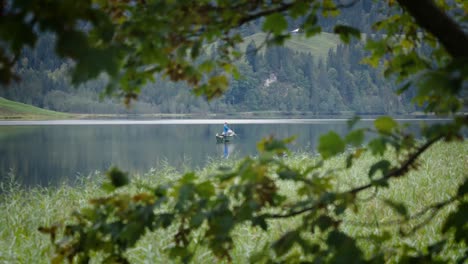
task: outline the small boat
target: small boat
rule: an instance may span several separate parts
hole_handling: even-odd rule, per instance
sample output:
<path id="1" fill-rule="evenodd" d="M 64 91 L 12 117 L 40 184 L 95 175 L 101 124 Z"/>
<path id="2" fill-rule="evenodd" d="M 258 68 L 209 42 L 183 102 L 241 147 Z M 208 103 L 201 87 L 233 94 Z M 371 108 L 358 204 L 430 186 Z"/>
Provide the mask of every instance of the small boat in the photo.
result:
<path id="1" fill-rule="evenodd" d="M 216 139 L 217 143 L 222 143 L 231 142 L 234 138 L 237 135 L 231 130 L 229 130 L 227 134 L 216 134 Z"/>
<path id="2" fill-rule="evenodd" d="M 234 135 L 224 135 L 216 134 L 216 142 L 219 143 L 223 143 L 230 142 L 234 139 Z"/>

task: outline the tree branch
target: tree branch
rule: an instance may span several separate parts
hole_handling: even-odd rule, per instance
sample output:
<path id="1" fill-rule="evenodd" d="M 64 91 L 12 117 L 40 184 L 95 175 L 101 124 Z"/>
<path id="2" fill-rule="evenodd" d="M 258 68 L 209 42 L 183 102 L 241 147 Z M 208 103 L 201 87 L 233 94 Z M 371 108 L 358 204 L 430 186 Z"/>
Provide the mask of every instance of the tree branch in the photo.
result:
<path id="1" fill-rule="evenodd" d="M 387 180 L 393 178 L 399 177 L 405 174 L 414 163 L 418 157 L 428 149 L 432 145 L 438 141 L 443 138 L 443 136 L 439 136 L 428 141 L 423 145 L 419 148 L 411 155 L 408 158 L 401 166 L 390 171 L 385 175 L 381 178 Z M 315 210 L 326 205 L 327 204 L 320 200 L 315 203 L 311 205 L 300 210 L 290 212 L 283 214 L 265 214 L 258 216 L 265 218 L 286 218 L 295 216 L 299 215 L 308 211 Z M 376 185 L 370 183 L 341 193 L 337 193 L 337 196 L 355 195 L 360 192 Z"/>
<path id="2" fill-rule="evenodd" d="M 348 8 L 352 7 L 361 0 L 354 0 L 347 3 L 344 3 L 336 4 L 335 7 L 331 8 L 322 8 L 322 10 L 332 11 L 335 10 Z"/>
<path id="3" fill-rule="evenodd" d="M 416 21 L 416 23 L 436 37 L 442 44 L 450 55 L 454 58 L 468 58 L 468 35 L 462 30 L 460 26 L 439 8 L 435 4 L 432 0 L 397 0 L 400 6 L 406 10 Z"/>
<path id="4" fill-rule="evenodd" d="M 244 17 L 238 21 L 238 26 L 242 25 L 250 21 L 257 19 L 261 17 L 267 16 L 271 14 L 282 12 L 286 11 L 294 5 L 294 2 L 290 2 L 292 3 L 284 3 L 275 8 L 265 10 L 259 11 L 261 12 L 254 13 L 245 17 Z"/>
<path id="5" fill-rule="evenodd" d="M 428 149 L 429 147 L 442 138 L 442 136 L 438 136 L 428 141 L 422 146 L 414 153 L 398 168 L 391 170 L 385 175 L 381 178 L 387 180 L 393 177 L 399 177 L 403 175 L 408 171 L 410 167 L 422 153 Z M 361 191 L 371 187 L 375 185 L 371 183 L 368 184 L 351 190 L 350 189 L 349 193 L 354 194 L 356 194 Z"/>
<path id="6" fill-rule="evenodd" d="M 430 211 L 438 211 L 448 205 L 454 202 L 463 197 L 464 196 L 457 195 L 452 197 L 451 198 L 440 202 L 434 203 L 422 209 L 418 212 L 410 216 L 405 219 L 397 219 L 384 221 L 375 223 L 373 222 L 364 222 L 350 221 L 346 223 L 348 223 L 352 225 L 359 226 L 370 226 L 391 225 L 400 224 L 405 223 L 413 219 L 419 218 L 425 214 Z"/>
<path id="7" fill-rule="evenodd" d="M 238 26 L 242 25 L 250 21 L 263 17 L 270 15 L 270 14 L 282 12 L 286 11 L 293 7 L 295 3 L 295 1 L 294 1 L 287 3 L 283 3 L 277 7 L 275 8 L 259 11 L 261 12 L 254 13 L 243 18 L 238 22 Z M 336 4 L 333 8 L 322 8 L 322 10 L 326 10 L 329 11 L 347 8 L 349 8 L 353 6 L 358 2 L 361 0 L 352 0 L 351 2 L 345 3 Z M 311 3 L 315 1 L 307 1 Z"/>

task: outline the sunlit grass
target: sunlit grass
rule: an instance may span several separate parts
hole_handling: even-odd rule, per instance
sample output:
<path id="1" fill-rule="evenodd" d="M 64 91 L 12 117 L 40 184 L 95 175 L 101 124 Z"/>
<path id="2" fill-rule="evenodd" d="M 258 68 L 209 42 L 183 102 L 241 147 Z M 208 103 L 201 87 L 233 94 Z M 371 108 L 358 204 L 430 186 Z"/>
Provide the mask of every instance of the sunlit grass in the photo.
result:
<path id="1" fill-rule="evenodd" d="M 330 49 L 335 49 L 340 42 L 339 37 L 335 34 L 323 32 L 319 34 L 310 38 L 306 38 L 304 34 L 293 34 L 290 38 L 286 40 L 284 46 L 291 49 L 296 52 L 309 53 L 315 57 L 325 59 Z M 243 43 L 240 46 L 240 50 L 245 50 L 248 44 L 252 41 L 254 41 L 257 47 L 257 48 L 265 46 L 265 40 L 267 37 L 267 33 L 257 33 L 252 35 L 245 38 Z M 264 53 L 264 48 L 259 51 Z"/>
<path id="2" fill-rule="evenodd" d="M 47 119 L 51 118 L 53 119 L 70 117 L 72 115 L 68 114 L 44 109 L 30 105 L 12 101 L 4 98 L 0 97 L 0 119 Z"/>
<path id="3" fill-rule="evenodd" d="M 42 234 L 37 230 L 39 226 L 49 226 L 54 223 L 68 218 L 73 211 L 86 206 L 89 199 L 104 194 L 100 187 L 104 177 L 97 173 L 81 179 L 75 186 L 63 185 L 52 188 L 38 188 L 26 189 L 19 186 L 13 181 L 2 183 L 0 193 L 0 263 L 49 263 L 52 249 L 48 236 Z M 391 181 L 390 188 L 377 192 L 375 198 L 368 201 L 363 200 L 372 195 L 372 190 L 359 196 L 362 200 L 356 213 L 348 211 L 341 229 L 351 235 L 358 237 L 381 234 L 384 229 L 393 234 L 398 234 L 400 225 L 378 226 L 375 222 L 402 219 L 395 211 L 383 204 L 382 199 L 389 199 L 396 202 L 407 202 L 410 215 L 414 214 L 430 204 L 444 200 L 456 192 L 455 187 L 467 176 L 468 166 L 468 143 L 437 144 L 420 158 L 418 170 L 404 177 Z M 251 255 L 260 250 L 269 241 L 279 238 L 282 233 L 292 229 L 299 223 L 300 218 L 269 222 L 270 230 L 267 234 L 259 228 L 253 228 L 248 225 L 237 227 L 234 233 L 235 247 L 232 252 L 233 263 L 245 263 Z M 147 234 L 135 247 L 128 252 L 129 258 L 133 263 L 168 263 L 172 261 L 164 250 L 173 245 L 172 236 L 177 230 L 169 229 Z M 407 237 L 395 236 L 387 244 L 399 243 L 419 248 L 436 241 L 444 218 L 451 208 L 446 208 L 432 220 L 430 224 Z M 365 183 L 370 165 L 378 159 L 364 156 L 355 165 L 352 169 L 337 174 L 335 185 L 337 190 L 345 190 Z M 143 175 L 134 176 L 132 181 L 138 184 L 129 191 L 138 191 L 141 185 L 154 185 L 174 180 L 180 177 L 180 173 L 172 167 L 164 165 Z M 210 177 L 219 166 L 233 166 L 237 161 L 216 159 L 209 162 L 207 166 L 196 171 L 203 177 Z M 305 153 L 296 153 L 286 158 L 287 163 L 294 167 L 301 168 L 316 160 L 315 156 Z M 193 263 L 216 263 L 220 262 L 207 249 L 199 246 Z M 294 185 L 283 181 L 280 186 L 282 192 L 292 200 Z M 325 165 L 330 168 L 341 167 L 345 161 L 345 156 L 333 159 Z M 376 245 L 370 241 L 363 239 L 358 242 L 371 254 Z M 194 239 L 194 245 L 200 244 L 201 237 Z M 462 249 L 454 248 L 455 255 Z M 417 219 L 413 225 L 418 223 Z"/>
<path id="4" fill-rule="evenodd" d="M 405 226 L 398 223 L 383 225 L 378 225 L 376 221 L 387 222 L 403 218 L 395 210 L 385 205 L 385 199 L 400 203 L 405 203 L 408 207 L 408 215 L 415 215 L 430 205 L 447 200 L 452 196 L 456 195 L 457 188 L 468 175 L 468 143 L 439 144 L 425 153 L 419 160 L 417 170 L 411 172 L 408 176 L 392 180 L 389 188 L 379 190 L 376 194 L 375 199 L 360 203 L 359 210 L 356 214 L 348 210 L 347 221 L 343 229 L 349 234 L 357 236 L 382 235 L 383 229 L 395 236 L 385 244 L 398 244 L 416 248 L 420 250 L 430 244 L 438 241 L 440 231 L 446 215 L 455 208 L 453 204 L 443 209 L 432 219 L 430 213 L 424 214 L 420 217 L 415 218 L 409 225 Z M 354 167 L 346 178 L 347 184 L 355 186 L 359 182 L 366 178 L 366 174 Z M 410 236 L 400 236 L 400 231 L 408 232 L 417 225 L 429 218 L 429 224 L 417 230 Z M 458 248 L 454 248 L 446 257 L 452 257 L 452 261 L 463 252 Z M 362 240 L 360 241 L 366 248 L 373 248 L 372 241 Z M 372 195 L 372 190 L 361 194 L 360 198 L 364 199 Z M 364 159 L 362 166 L 370 166 L 371 159 Z M 387 256 L 394 254 L 390 249 Z M 362 222 L 367 223 L 363 226 Z"/>

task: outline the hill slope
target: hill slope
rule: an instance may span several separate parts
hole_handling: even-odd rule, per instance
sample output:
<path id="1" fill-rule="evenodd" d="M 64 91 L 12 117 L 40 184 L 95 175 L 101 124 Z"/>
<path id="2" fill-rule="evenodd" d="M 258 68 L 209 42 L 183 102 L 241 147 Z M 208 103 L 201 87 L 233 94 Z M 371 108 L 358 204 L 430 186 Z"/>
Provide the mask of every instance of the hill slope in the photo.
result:
<path id="1" fill-rule="evenodd" d="M 292 35 L 290 39 L 285 42 L 285 46 L 295 51 L 305 53 L 309 53 L 315 57 L 319 57 L 326 58 L 327 53 L 330 49 L 334 49 L 340 43 L 339 36 L 335 34 L 323 32 L 315 36 L 310 38 L 306 38 L 304 34 L 296 34 Z M 257 33 L 244 38 L 244 41 L 240 48 L 243 52 L 249 43 L 253 40 L 257 47 L 264 46 L 263 44 L 267 36 L 267 33 L 260 32 L 262 33 Z M 262 47 L 262 51 L 264 50 Z"/>
<path id="2" fill-rule="evenodd" d="M 59 118 L 65 118 L 70 116 L 68 114 L 47 110 L 30 105 L 12 101 L 4 98 L 0 97 L 0 119 L 36 119 Z"/>

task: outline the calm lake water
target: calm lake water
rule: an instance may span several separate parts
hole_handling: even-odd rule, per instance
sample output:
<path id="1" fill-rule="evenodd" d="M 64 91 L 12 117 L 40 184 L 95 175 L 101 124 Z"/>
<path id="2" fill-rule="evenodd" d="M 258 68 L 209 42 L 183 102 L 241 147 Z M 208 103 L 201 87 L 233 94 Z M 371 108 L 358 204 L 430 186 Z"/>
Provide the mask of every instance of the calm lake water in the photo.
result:
<path id="1" fill-rule="evenodd" d="M 15 175 L 16 180 L 25 186 L 52 185 L 65 182 L 70 183 L 80 175 L 88 175 L 96 171 L 105 171 L 113 164 L 130 173 L 144 173 L 163 164 L 167 164 L 181 171 L 201 167 L 211 160 L 216 159 L 242 157 L 246 155 L 257 155 L 256 142 L 270 135 L 280 138 L 298 136 L 291 149 L 311 152 L 315 151 L 319 136 L 331 130 L 344 135 L 347 131 L 346 119 L 262 119 L 264 120 L 229 120 L 231 128 L 239 135 L 231 144 L 216 144 L 215 134 L 221 132 L 224 120 L 96 120 L 52 121 L 0 121 L 0 182 L 5 181 L 10 173 Z M 361 126 L 371 126 L 374 120 L 361 120 Z M 405 120 L 404 122 L 415 124 L 421 120 Z"/>

